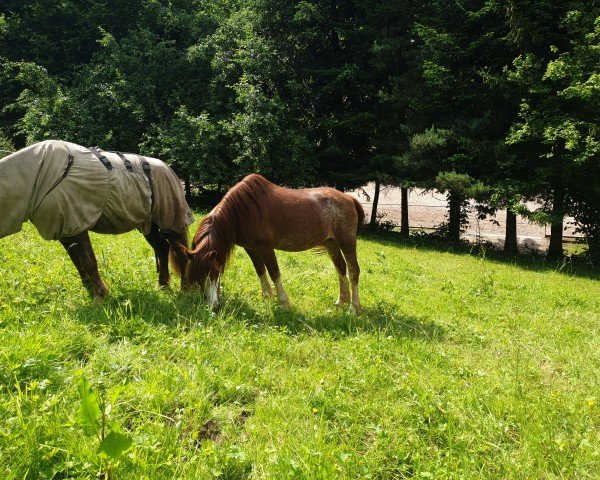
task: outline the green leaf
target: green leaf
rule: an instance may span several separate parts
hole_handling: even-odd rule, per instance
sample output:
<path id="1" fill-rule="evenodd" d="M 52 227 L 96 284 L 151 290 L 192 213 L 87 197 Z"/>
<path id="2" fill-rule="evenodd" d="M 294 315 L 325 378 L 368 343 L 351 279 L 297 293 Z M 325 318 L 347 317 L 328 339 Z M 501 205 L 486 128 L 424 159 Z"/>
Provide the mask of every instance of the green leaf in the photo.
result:
<path id="1" fill-rule="evenodd" d="M 110 432 L 100 444 L 97 453 L 100 455 L 104 455 L 109 458 L 116 461 L 128 450 L 130 449 L 133 443 L 132 438 L 123 434 L 115 432 Z"/>
<path id="2" fill-rule="evenodd" d="M 99 421 L 101 414 L 99 403 L 89 384 L 85 378 L 82 378 L 78 384 L 78 389 L 81 402 L 78 410 L 77 419 L 78 424 L 82 427 L 87 436 L 91 436 L 97 434 L 100 429 L 100 421 Z"/>

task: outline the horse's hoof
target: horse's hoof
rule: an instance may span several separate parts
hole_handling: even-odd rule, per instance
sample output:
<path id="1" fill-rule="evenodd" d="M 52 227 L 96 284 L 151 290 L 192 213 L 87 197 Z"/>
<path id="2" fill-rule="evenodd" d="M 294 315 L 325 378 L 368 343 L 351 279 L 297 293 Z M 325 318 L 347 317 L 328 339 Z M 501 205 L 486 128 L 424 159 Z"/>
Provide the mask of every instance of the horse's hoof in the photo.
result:
<path id="1" fill-rule="evenodd" d="M 94 296 L 92 303 L 93 306 L 101 306 L 103 303 L 106 297 L 107 296 Z"/>
<path id="2" fill-rule="evenodd" d="M 345 300 L 339 299 L 335 302 L 335 306 L 338 307 L 342 307 L 346 306 L 349 302 L 349 300 Z"/>
<path id="3" fill-rule="evenodd" d="M 291 308 L 291 304 L 288 299 L 284 301 L 280 301 L 278 304 L 279 308 L 280 308 L 283 310 L 290 310 Z"/>
<path id="4" fill-rule="evenodd" d="M 349 313 L 351 313 L 358 316 L 359 315 L 360 315 L 362 309 L 360 305 L 351 304 L 349 308 Z"/>

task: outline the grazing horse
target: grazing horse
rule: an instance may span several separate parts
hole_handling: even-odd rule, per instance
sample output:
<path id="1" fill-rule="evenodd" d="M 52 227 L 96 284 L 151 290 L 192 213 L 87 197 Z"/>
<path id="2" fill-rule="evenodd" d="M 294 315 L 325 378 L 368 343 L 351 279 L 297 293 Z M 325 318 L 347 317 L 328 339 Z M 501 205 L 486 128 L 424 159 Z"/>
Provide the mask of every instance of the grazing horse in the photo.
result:
<path id="1" fill-rule="evenodd" d="M 176 272 L 181 274 L 182 287 L 187 286 L 187 258 L 180 248 L 187 247 L 187 227 L 193 220 L 191 212 L 185 200 L 180 181 L 172 170 L 160 160 L 133 154 L 101 151 L 96 148 L 86 148 L 69 142 L 50 140 L 37 143 L 0 159 L 0 238 L 19 232 L 25 220 L 31 221 L 45 240 L 57 239 L 64 246 L 75 266 L 85 287 L 93 295 L 96 304 L 104 299 L 109 291 L 100 276 L 88 231 L 115 234 L 123 233 L 137 228 L 143 233 L 155 252 L 160 286 L 169 286 L 169 255 Z"/>
<path id="2" fill-rule="evenodd" d="M 260 175 L 252 173 L 230 189 L 219 204 L 202 220 L 192 241 L 192 249 L 186 251 L 189 257 L 188 276 L 190 282 L 196 282 L 202 286 L 210 307 L 214 308 L 219 302 L 219 280 L 235 244 L 243 247 L 250 257 L 261 283 L 264 296 L 272 296 L 272 290 L 266 274 L 268 272 L 275 286 L 279 303 L 284 307 L 289 307 L 289 299 L 283 287 L 274 249 L 289 251 L 301 251 L 316 247 L 324 247 L 336 268 L 339 278 L 339 297 L 336 304 L 341 305 L 351 302 L 351 307 L 358 313 L 360 309 L 358 289 L 359 269 L 356 253 L 356 237 L 365 215 L 361 205 L 356 199 L 332 188 L 288 189 L 273 184 Z M 346 275 L 348 265 L 351 292 Z"/>

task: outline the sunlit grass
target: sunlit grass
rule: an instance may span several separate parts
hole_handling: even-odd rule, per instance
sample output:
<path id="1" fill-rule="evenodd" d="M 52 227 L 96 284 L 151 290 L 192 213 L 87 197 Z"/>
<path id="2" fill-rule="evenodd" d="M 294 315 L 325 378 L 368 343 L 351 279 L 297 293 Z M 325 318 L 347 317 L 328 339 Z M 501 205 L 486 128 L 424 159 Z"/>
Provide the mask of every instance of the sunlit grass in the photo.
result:
<path id="1" fill-rule="evenodd" d="M 374 238 L 360 238 L 361 298 L 366 311 L 358 317 L 334 306 L 338 281 L 326 255 L 309 252 L 277 255 L 293 308 L 287 312 L 261 297 L 259 282 L 245 253 L 238 249 L 224 278 L 225 305 L 215 314 L 208 311 L 198 292 L 158 291 L 151 250 L 139 233 L 92 238 L 111 297 L 102 307 L 92 307 L 67 256 L 57 242 L 44 242 L 30 225 L 21 234 L 0 240 L 0 478 L 95 478 L 99 468 L 94 442 L 76 425 L 77 379 L 85 374 L 94 389 L 107 395 L 122 388 L 110 414 L 134 439 L 134 447 L 113 471 L 114 478 L 187 479 L 218 478 L 512 478 L 598 478 L 600 467 L 600 277 L 568 268 L 551 269 L 535 259 L 514 264 L 489 259 L 481 254 L 435 250 L 413 242 L 399 244 Z"/>

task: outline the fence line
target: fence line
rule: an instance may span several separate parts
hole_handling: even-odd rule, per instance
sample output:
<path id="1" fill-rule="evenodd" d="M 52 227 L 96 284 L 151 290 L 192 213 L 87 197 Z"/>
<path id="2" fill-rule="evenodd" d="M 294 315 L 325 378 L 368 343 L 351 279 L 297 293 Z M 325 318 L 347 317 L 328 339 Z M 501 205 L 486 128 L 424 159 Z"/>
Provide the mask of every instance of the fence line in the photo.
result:
<path id="1" fill-rule="evenodd" d="M 439 208 L 448 209 L 448 205 L 438 205 L 416 204 L 408 204 L 408 211 L 411 207 L 424 208 Z M 398 207 L 398 210 L 401 211 L 401 203 L 378 203 L 378 207 L 381 206 L 393 206 Z M 529 226 L 533 224 L 533 222 L 516 222 L 517 225 Z M 372 205 L 374 202 L 366 202 L 358 201 L 362 205 Z M 506 223 L 505 220 L 500 220 L 496 219 L 496 221 L 502 225 Z M 413 228 L 436 228 L 434 227 L 417 226 Z M 369 215 L 370 215 L 370 212 L 365 212 Z"/>
<path id="2" fill-rule="evenodd" d="M 491 218 L 480 220 L 475 217 L 470 219 L 470 226 L 462 235 L 472 236 L 495 237 L 500 238 L 504 237 L 505 233 L 496 233 L 499 229 L 504 229 L 506 225 L 506 220 L 502 218 L 498 218 L 494 216 Z M 428 226 L 422 224 L 424 219 L 421 219 L 420 225 L 415 225 L 414 223 L 419 215 L 414 213 L 415 209 L 448 209 L 448 205 L 408 204 L 408 209 L 412 214 L 411 228 L 420 229 L 432 230 L 436 228 L 445 221 L 444 218 L 430 219 Z M 539 227 L 540 231 L 527 234 L 518 234 L 518 238 L 549 238 L 549 236 L 546 225 L 540 225 L 526 220 L 526 221 L 516 221 L 517 231 L 529 227 Z M 395 210 L 398 214 L 402 211 L 401 204 L 397 202 L 391 203 L 384 203 L 378 202 L 378 207 L 388 207 L 377 211 L 382 214 L 381 210 Z M 581 238 L 581 236 L 573 232 L 565 233 L 562 234 L 565 240 Z M 369 206 L 374 203 L 371 201 L 364 201 L 358 200 L 361 205 Z M 474 215 L 474 208 L 468 208 L 467 214 L 472 218 Z M 496 232 L 489 230 L 490 222 L 497 229 Z M 486 226 L 482 227 L 480 222 L 489 222 Z M 367 214 L 370 218 L 370 210 Z M 519 215 L 518 218 L 525 218 Z M 499 210 L 501 213 L 504 209 Z"/>

